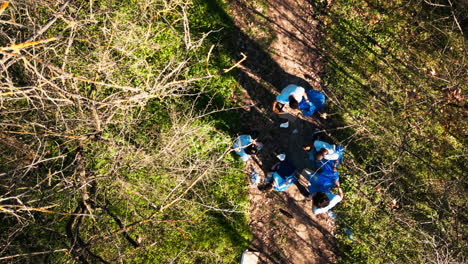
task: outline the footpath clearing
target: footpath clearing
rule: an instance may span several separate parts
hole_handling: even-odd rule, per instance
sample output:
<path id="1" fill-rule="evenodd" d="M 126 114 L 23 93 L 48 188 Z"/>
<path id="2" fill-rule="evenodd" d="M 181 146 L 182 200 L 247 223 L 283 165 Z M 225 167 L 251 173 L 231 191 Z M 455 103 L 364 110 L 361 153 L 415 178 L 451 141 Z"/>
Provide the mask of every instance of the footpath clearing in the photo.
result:
<path id="1" fill-rule="evenodd" d="M 241 0 L 231 2 L 231 14 L 238 29 L 236 46 L 239 54 L 244 54 L 248 58 L 240 65 L 239 82 L 244 89 L 241 100 L 247 105 L 255 104 L 241 116 L 245 123 L 245 128 L 260 131 L 260 139 L 265 145 L 264 149 L 253 159 L 247 163 L 246 171 L 248 175 L 254 167 L 263 179 L 270 168 L 277 161 L 275 154 L 286 153 L 287 157 L 300 171 L 311 167 L 312 163 L 307 160 L 307 154 L 302 149 L 303 144 L 311 141 L 314 131 L 323 129 L 326 120 L 314 116 L 305 120 L 298 120 L 286 128 L 279 128 L 280 120 L 271 110 L 271 105 L 277 93 L 288 84 L 296 84 L 308 89 L 321 90 L 322 84 L 320 74 L 323 68 L 322 57 L 314 51 L 315 43 L 319 41 L 318 24 L 314 19 L 312 6 L 305 0 L 273 0 L 261 5 Z M 295 264 L 336 263 L 337 248 L 334 233 L 335 228 L 333 220 L 326 214 L 316 216 L 312 214 L 311 202 L 306 199 L 307 180 L 302 176 L 297 185 L 293 185 L 285 192 L 275 192 L 263 193 L 255 186 L 250 186 L 250 225 L 253 236 L 252 248 L 260 251 L 260 263 L 290 263 Z"/>

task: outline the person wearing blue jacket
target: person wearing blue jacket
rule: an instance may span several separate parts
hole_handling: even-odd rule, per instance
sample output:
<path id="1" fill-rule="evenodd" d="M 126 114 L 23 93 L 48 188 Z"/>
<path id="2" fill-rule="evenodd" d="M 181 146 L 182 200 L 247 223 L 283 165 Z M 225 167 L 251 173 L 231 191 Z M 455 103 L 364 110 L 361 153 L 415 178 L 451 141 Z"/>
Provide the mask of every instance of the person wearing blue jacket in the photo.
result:
<path id="1" fill-rule="evenodd" d="M 270 188 L 272 187 L 277 191 L 286 191 L 289 187 L 291 185 L 297 181 L 296 174 L 296 169 L 293 165 L 286 161 L 281 161 L 272 166 L 271 171 L 267 177 L 266 182 L 272 185 Z"/>
<path id="2" fill-rule="evenodd" d="M 263 146 L 264 145 L 256 140 L 257 136 L 257 132 L 253 132 L 249 135 L 247 134 L 241 135 L 235 140 L 232 146 L 233 149 L 236 154 L 239 155 L 244 162 L 248 161 L 250 159 L 251 155 L 255 155 L 258 151 L 262 149 Z"/>
<path id="3" fill-rule="evenodd" d="M 339 183 L 339 177 L 337 172 L 327 170 L 321 172 L 308 175 L 310 184 L 308 188 L 310 194 L 308 198 L 312 200 L 312 209 L 314 214 L 326 213 L 340 202 L 343 200 L 344 195 Z M 331 192 L 331 188 L 335 187 L 335 185 L 338 189 L 338 195 Z"/>

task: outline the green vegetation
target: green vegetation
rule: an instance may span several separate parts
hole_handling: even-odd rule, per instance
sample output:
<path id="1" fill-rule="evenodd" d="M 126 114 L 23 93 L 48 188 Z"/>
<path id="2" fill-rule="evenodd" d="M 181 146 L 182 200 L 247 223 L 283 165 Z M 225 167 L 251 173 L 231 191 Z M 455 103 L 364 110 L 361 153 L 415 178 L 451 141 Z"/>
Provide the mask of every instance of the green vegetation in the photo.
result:
<path id="1" fill-rule="evenodd" d="M 57 16 L 58 6 L 49 6 L 46 1 L 12 1 L 0 18 L 17 22 L 17 27 L 2 23 L 2 46 L 26 43 L 17 49 L 4 50 L 2 66 L 0 153 L 1 190 L 0 205 L 2 251 L 1 256 L 14 263 L 35 262 L 62 263 L 75 259 L 81 262 L 170 263 L 235 263 L 250 240 L 246 214 L 246 191 L 241 163 L 228 153 L 238 120 L 237 113 L 221 109 L 234 106 L 230 99 L 238 87 L 230 73 L 222 73 L 235 62 L 223 53 L 222 42 L 212 42 L 220 32 L 207 32 L 221 29 L 219 18 L 206 19 L 203 5 L 188 4 L 181 1 L 109 1 L 75 1 L 65 4 L 64 14 Z M 35 38 L 30 37 L 52 17 L 59 17 L 50 27 Z M 18 253 L 25 256 L 7 258 Z M 32 252 L 40 253 L 35 256 L 27 256 Z M 43 40 L 56 37 L 49 42 Z"/>
<path id="2" fill-rule="evenodd" d="M 236 106 L 231 97 L 240 90 L 234 71 L 223 72 L 236 62 L 238 54 L 231 39 L 234 31 L 247 40 L 268 71 L 274 62 L 264 51 L 273 39 L 266 20 L 259 15 L 256 19 L 266 23 L 243 32 L 234 26 L 226 1 L 138 0 L 64 1 L 63 9 L 47 0 L 15 0 L 0 11 L 1 75 L 0 102 L 0 260 L 15 263 L 61 263 L 78 261 L 85 263 L 235 263 L 250 241 L 247 219 L 247 191 L 241 162 L 228 153 L 234 135 L 239 131 L 239 114 L 224 109 Z M 466 3 L 448 0 L 418 1 L 337 0 L 327 6 L 325 1 L 311 1 L 323 35 L 316 51 L 326 58 L 327 70 L 324 76 L 331 116 L 326 122 L 335 128 L 337 142 L 347 146 L 342 184 L 346 200 L 337 208 L 340 261 L 346 263 L 466 263 L 466 156 L 464 152 L 466 128 L 466 110 L 463 96 L 468 78 L 466 68 Z M 354 241 L 345 236 L 345 228 L 352 230 Z M 266 6 L 268 1 L 256 1 L 259 6 Z M 280 255 L 270 258 L 280 261 Z"/>
<path id="3" fill-rule="evenodd" d="M 466 58 L 465 39 L 458 24 L 466 15 L 462 4 L 451 7 L 450 1 L 437 1 L 438 6 L 419 1 L 411 4 L 403 1 L 334 1 L 330 8 L 317 7 L 324 32 L 322 50 L 327 55 L 328 71 L 325 76 L 333 110 L 341 114 L 333 121 L 338 125 L 353 127 L 336 135 L 340 141 L 347 145 L 350 160 L 347 164 L 348 174 L 344 179 L 346 188 L 347 201 L 339 210 L 341 230 L 347 227 L 353 230 L 355 243 L 343 236 L 341 242 L 343 249 L 342 261 L 348 263 L 416 263 L 463 262 L 466 245 L 464 238 L 466 219 L 466 180 L 463 175 L 466 170 L 465 142 L 463 136 L 466 130 L 465 106 L 462 91 L 466 91 Z"/>

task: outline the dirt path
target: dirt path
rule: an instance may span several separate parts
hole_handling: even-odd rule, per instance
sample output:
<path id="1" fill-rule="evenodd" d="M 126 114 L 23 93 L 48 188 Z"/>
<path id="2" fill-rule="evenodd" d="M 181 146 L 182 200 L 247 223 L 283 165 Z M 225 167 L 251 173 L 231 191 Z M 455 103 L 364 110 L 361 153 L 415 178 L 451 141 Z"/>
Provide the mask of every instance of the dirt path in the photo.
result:
<path id="1" fill-rule="evenodd" d="M 301 146 L 306 142 L 310 142 L 314 130 L 321 128 L 324 120 L 316 117 L 296 121 L 287 129 L 279 128 L 280 119 L 271 112 L 271 105 L 276 95 L 282 88 L 291 83 L 320 90 L 322 83 L 319 77 L 323 67 L 320 55 L 315 52 L 314 45 L 318 39 L 317 21 L 313 21 L 313 7 L 305 0 L 270 0 L 265 5 L 253 5 L 247 0 L 238 0 L 231 3 L 233 17 L 238 29 L 237 44 L 238 52 L 246 55 L 247 59 L 242 65 L 238 78 L 245 91 L 242 100 L 247 104 L 253 103 L 257 105 L 247 111 L 242 118 L 246 123 L 246 129 L 255 129 L 260 131 L 261 140 L 265 143 L 265 147 L 258 156 L 247 164 L 247 174 L 254 167 L 259 171 L 263 179 L 271 166 L 278 161 L 274 155 L 281 152 L 287 153 L 287 157 L 300 171 L 312 166 Z M 311 202 L 305 199 L 307 182 L 302 176 L 299 183 L 290 187 L 286 192 L 275 192 L 263 193 L 254 186 L 250 186 L 250 225 L 254 237 L 252 247 L 261 252 L 261 263 L 290 263 L 294 264 L 311 263 L 336 263 L 336 242 L 334 236 L 334 223 L 327 215 L 313 216 L 311 208 Z"/>

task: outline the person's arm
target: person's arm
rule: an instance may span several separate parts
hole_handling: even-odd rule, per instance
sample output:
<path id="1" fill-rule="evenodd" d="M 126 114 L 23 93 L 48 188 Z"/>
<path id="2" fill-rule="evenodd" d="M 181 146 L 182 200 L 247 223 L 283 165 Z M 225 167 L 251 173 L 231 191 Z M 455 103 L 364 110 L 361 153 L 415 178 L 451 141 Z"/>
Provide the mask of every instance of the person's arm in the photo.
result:
<path id="1" fill-rule="evenodd" d="M 342 199 L 344 196 L 343 192 L 340 186 L 340 184 L 338 180 L 334 180 L 334 183 L 338 189 L 339 195 Z"/>
<path id="2" fill-rule="evenodd" d="M 338 187 L 339 197 L 340 195 L 341 199 L 340 201 L 344 198 L 344 194 L 341 188 L 342 187 Z"/>
<path id="3" fill-rule="evenodd" d="M 277 166 L 282 162 L 278 162 L 271 167 L 271 171 L 276 171 L 277 170 Z"/>
<path id="4" fill-rule="evenodd" d="M 333 180 L 334 183 L 336 187 L 340 188 L 340 184 L 338 180 Z"/>
<path id="5" fill-rule="evenodd" d="M 303 150 L 307 151 L 308 153 L 310 151 L 312 147 L 310 146 L 312 145 L 307 144 L 303 146 Z"/>
<path id="6" fill-rule="evenodd" d="M 326 119 L 327 119 L 328 114 L 325 112 L 322 113 L 321 111 L 317 111 L 318 114 L 321 118 Z"/>
<path id="7" fill-rule="evenodd" d="M 337 172 L 335 171 L 337 171 L 337 167 L 336 167 L 338 160 L 337 158 L 333 163 L 333 171 Z"/>
<path id="8" fill-rule="evenodd" d="M 279 102 L 275 101 L 274 101 L 272 105 L 273 112 L 277 114 L 281 113 L 282 112 L 278 109 L 279 107 Z"/>
<path id="9" fill-rule="evenodd" d="M 304 91 L 303 95 L 304 99 L 308 102 L 310 102 L 308 98 L 306 91 L 305 93 L 305 88 Z"/>

